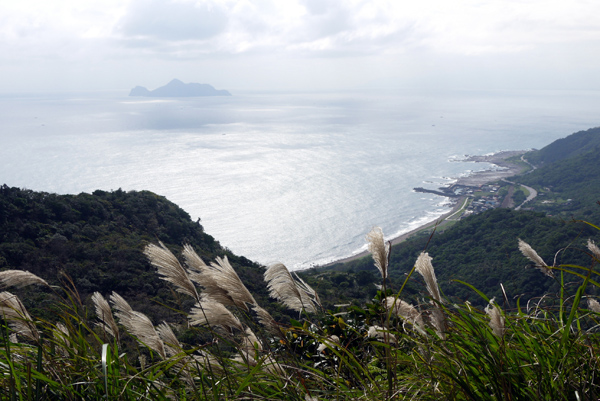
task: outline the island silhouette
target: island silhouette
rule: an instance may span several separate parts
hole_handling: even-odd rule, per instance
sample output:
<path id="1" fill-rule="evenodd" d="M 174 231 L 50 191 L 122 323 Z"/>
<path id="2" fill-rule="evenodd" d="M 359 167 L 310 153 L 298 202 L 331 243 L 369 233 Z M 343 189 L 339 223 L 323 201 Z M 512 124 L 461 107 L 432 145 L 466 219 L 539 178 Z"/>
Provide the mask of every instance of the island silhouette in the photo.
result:
<path id="1" fill-rule="evenodd" d="M 158 88 L 151 91 L 146 88 L 141 86 L 137 86 L 130 91 L 129 96 L 156 97 L 189 97 L 212 96 L 232 96 L 227 90 L 218 90 L 209 84 L 189 83 L 185 83 L 177 79 L 174 79 L 166 85 Z"/>

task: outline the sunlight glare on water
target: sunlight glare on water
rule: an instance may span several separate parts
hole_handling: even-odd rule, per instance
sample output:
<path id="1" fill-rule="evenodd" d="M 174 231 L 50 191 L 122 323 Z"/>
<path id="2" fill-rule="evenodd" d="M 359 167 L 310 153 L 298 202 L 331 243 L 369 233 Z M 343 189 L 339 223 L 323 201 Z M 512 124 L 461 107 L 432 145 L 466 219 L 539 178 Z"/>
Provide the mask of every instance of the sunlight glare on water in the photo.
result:
<path id="1" fill-rule="evenodd" d="M 262 263 L 278 261 L 296 269 L 345 257 L 364 248 L 364 235 L 376 224 L 390 237 L 406 232 L 447 211 L 446 198 L 411 191 L 418 186 L 436 188 L 471 170 L 480 170 L 490 165 L 459 162 L 466 154 L 483 154 L 504 150 L 538 148 L 568 134 L 597 125 L 594 107 L 599 93 L 459 93 L 429 95 L 349 93 L 317 94 L 243 94 L 225 98 L 147 99 L 108 94 L 2 97 L 0 121 L 0 181 L 8 185 L 58 193 L 92 192 L 97 189 L 150 190 L 178 204 L 196 220 L 199 216 L 206 231 L 234 252 Z"/>

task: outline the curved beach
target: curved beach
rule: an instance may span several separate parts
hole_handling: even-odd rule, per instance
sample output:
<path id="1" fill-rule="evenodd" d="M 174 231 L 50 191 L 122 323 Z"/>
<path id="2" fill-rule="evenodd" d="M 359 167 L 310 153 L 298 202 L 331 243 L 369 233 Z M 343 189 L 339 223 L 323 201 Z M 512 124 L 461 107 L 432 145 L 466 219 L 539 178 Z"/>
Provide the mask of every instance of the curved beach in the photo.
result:
<path id="1" fill-rule="evenodd" d="M 460 178 L 451 186 L 477 187 L 519 174 L 523 170 L 520 166 L 507 160 L 507 159 L 522 155 L 528 151 L 503 151 L 494 154 L 481 156 L 468 156 L 464 161 L 483 162 L 492 164 L 501 168 L 497 170 L 488 170 L 475 172 L 465 177 Z M 441 226 L 447 219 L 460 211 L 465 206 L 466 196 L 461 196 L 456 198 L 450 211 L 445 214 L 391 240 L 392 246 L 404 241 L 419 232 L 431 228 L 436 225 Z M 317 267 L 324 267 L 342 263 L 346 263 L 369 255 L 369 251 L 364 251 L 357 254 L 340 259 Z M 447 188 L 441 188 L 442 190 Z"/>

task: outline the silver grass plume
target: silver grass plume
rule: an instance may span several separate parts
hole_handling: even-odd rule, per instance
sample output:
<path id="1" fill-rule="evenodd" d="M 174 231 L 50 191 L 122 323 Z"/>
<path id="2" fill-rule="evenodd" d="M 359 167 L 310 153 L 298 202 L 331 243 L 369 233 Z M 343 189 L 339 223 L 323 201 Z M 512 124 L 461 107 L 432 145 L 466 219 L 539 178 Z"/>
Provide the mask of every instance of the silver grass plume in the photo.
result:
<path id="1" fill-rule="evenodd" d="M 249 352 L 253 352 L 256 348 L 261 352 L 263 348 L 259 340 L 254 333 L 249 327 L 246 327 L 242 340 L 241 348 Z"/>
<path id="2" fill-rule="evenodd" d="M 396 315 L 404 320 L 403 326 L 407 322 L 411 324 L 415 330 L 424 335 L 426 334 L 424 327 L 424 323 L 420 312 L 412 305 L 396 297 L 391 296 L 386 298 L 387 309 L 392 311 Z"/>
<path id="3" fill-rule="evenodd" d="M 77 353 L 77 347 L 71 347 L 69 337 L 69 333 L 67 327 L 61 322 L 56 323 L 56 330 L 53 330 L 53 336 L 56 343 L 56 349 L 63 357 L 67 357 L 69 354 L 67 350 L 69 349 Z"/>
<path id="4" fill-rule="evenodd" d="M 490 322 L 489 324 L 494 334 L 499 337 L 503 337 L 505 332 L 505 319 L 502 315 L 500 309 L 495 302 L 493 297 L 490 301 L 488 306 L 484 309 L 486 313 L 490 318 Z"/>
<path id="5" fill-rule="evenodd" d="M 0 317 L 2 317 L 16 333 L 35 341 L 39 341 L 39 334 L 31 317 L 18 297 L 9 292 L 5 291 L 0 293 Z"/>
<path id="6" fill-rule="evenodd" d="M 215 262 L 211 262 L 209 269 L 215 281 L 219 284 L 221 288 L 225 289 L 234 301 L 236 305 L 248 311 L 249 310 L 246 304 L 256 305 L 256 302 L 251 294 L 245 286 L 229 262 L 227 256 L 223 258 L 217 257 Z"/>
<path id="7" fill-rule="evenodd" d="M 419 256 L 415 264 L 416 268 L 415 270 L 422 276 L 426 284 L 427 290 L 431 297 L 440 304 L 443 303 L 439 290 L 435 273 L 433 266 L 431 262 L 433 258 L 429 256 L 427 252 L 422 252 Z"/>
<path id="8" fill-rule="evenodd" d="M 173 357 L 181 353 L 182 349 L 181 345 L 168 323 L 163 322 L 157 326 L 156 330 L 164 345 L 166 356 Z M 190 363 L 192 360 L 190 356 L 183 356 L 176 360 L 173 367 L 180 374 L 182 379 L 189 385 L 193 384 L 192 370 L 190 368 Z"/>
<path id="9" fill-rule="evenodd" d="M 525 257 L 534 263 L 535 267 L 542 271 L 546 275 L 553 278 L 553 272 L 544 261 L 529 244 L 525 242 L 519 238 L 518 241 L 518 245 L 519 249 Z"/>
<path id="10" fill-rule="evenodd" d="M 269 266 L 265 272 L 264 276 L 270 296 L 278 300 L 289 308 L 298 312 L 305 310 L 312 313 L 316 312 L 316 308 L 314 303 L 307 293 L 299 288 L 297 282 L 283 264 L 276 263 Z"/>
<path id="11" fill-rule="evenodd" d="M 133 314 L 133 310 L 125 299 L 124 299 L 117 293 L 113 291 L 111 295 L 110 296 L 110 300 L 113 305 L 113 306 L 118 312 L 117 311 L 117 316 L 122 315 L 126 315 Z"/>
<path id="12" fill-rule="evenodd" d="M 180 343 L 171 328 L 166 322 L 163 322 L 157 326 L 156 330 L 164 345 L 167 356 L 172 356 L 176 355 L 180 352 L 182 348 Z"/>
<path id="13" fill-rule="evenodd" d="M 320 307 L 322 307 L 322 305 L 319 297 L 316 291 L 302 279 L 294 272 L 293 275 L 296 281 L 296 284 L 300 291 L 307 295 L 310 299 L 311 297 L 312 302 Z"/>
<path id="14" fill-rule="evenodd" d="M 191 246 L 186 244 L 184 245 L 183 256 L 187 265 L 190 279 L 204 288 L 203 297 L 208 297 L 225 305 L 238 307 L 247 311 L 249 310 L 247 304 L 256 304 L 256 302 L 251 294 L 247 289 L 229 262 L 226 256 L 223 258 L 217 257 L 216 262 L 212 262 L 208 265 L 198 256 Z"/>
<path id="15" fill-rule="evenodd" d="M 600 259 L 600 248 L 590 239 L 588 239 L 587 247 L 592 253 L 596 259 Z"/>
<path id="16" fill-rule="evenodd" d="M 121 323 L 131 335 L 135 336 L 142 344 L 158 353 L 164 360 L 166 357 L 166 353 L 164 345 L 152 323 L 147 316 L 140 312 L 132 310 L 128 303 L 121 297 L 117 293 L 113 292 L 110 297 L 113 305 L 117 311 L 115 314 Z"/>
<path id="17" fill-rule="evenodd" d="M 46 281 L 34 274 L 27 271 L 17 270 L 6 270 L 1 272 L 0 273 L 0 287 L 11 287 L 22 288 L 31 285 L 44 285 L 49 287 L 49 285 Z"/>
<path id="18" fill-rule="evenodd" d="M 195 251 L 191 245 L 185 244 L 183 247 L 182 255 L 184 259 L 190 279 L 195 283 L 203 287 L 203 293 L 201 298 L 209 298 L 224 305 L 235 306 L 235 301 L 228 293 L 226 289 L 222 288 L 214 278 L 209 267 Z"/>
<path id="19" fill-rule="evenodd" d="M 187 266 L 192 269 L 202 272 L 208 265 L 200 257 L 195 251 L 191 245 L 185 244 L 183 248 L 182 256 L 183 254 Z"/>
<path id="20" fill-rule="evenodd" d="M 394 343 L 396 342 L 396 337 L 392 334 L 386 329 L 376 325 L 374 326 L 370 326 L 368 330 L 367 336 L 370 338 L 374 338 L 380 340 L 384 340 L 385 342 Z"/>
<path id="21" fill-rule="evenodd" d="M 387 277 L 388 261 L 391 247 L 391 243 L 385 243 L 383 232 L 380 227 L 375 227 L 367 234 L 366 239 L 368 243 L 368 250 L 372 255 L 375 265 L 380 272 L 384 281 Z"/>
<path id="22" fill-rule="evenodd" d="M 118 326 L 114 318 L 109 304 L 103 296 L 99 292 L 95 292 L 92 296 L 92 300 L 94 304 L 97 317 L 99 318 L 101 322 L 96 324 L 97 326 L 101 327 L 104 332 L 110 335 L 119 341 L 119 333 Z"/>
<path id="23" fill-rule="evenodd" d="M 271 315 L 266 310 L 256 304 L 253 309 L 257 315 L 257 319 L 260 324 L 264 327 L 266 331 L 273 335 L 282 336 L 283 334 L 279 325 Z"/>
<path id="24" fill-rule="evenodd" d="M 245 331 L 243 335 L 241 343 L 239 347 L 240 356 L 235 359 L 238 361 L 246 360 L 244 361 L 252 361 L 253 364 L 256 364 L 256 358 L 259 357 L 258 353 L 255 351 L 262 351 L 262 346 L 260 342 L 256 336 L 250 328 L 246 327 Z"/>
<path id="25" fill-rule="evenodd" d="M 153 244 L 146 246 L 144 252 L 152 264 L 156 267 L 159 274 L 163 280 L 170 282 L 176 286 L 177 291 L 190 296 L 199 302 L 200 297 L 194 285 L 190 279 L 186 270 L 181 265 L 178 260 L 168 248 L 161 242 L 159 242 L 160 246 L 157 246 Z"/>
<path id="26" fill-rule="evenodd" d="M 335 335 L 331 335 L 326 338 L 323 339 L 317 349 L 318 352 L 323 352 L 328 348 L 339 347 L 340 343 L 340 341 L 339 337 Z"/>
<path id="27" fill-rule="evenodd" d="M 595 313 L 600 313 L 600 303 L 596 300 L 592 298 L 589 298 L 587 299 L 588 303 L 588 309 L 589 309 Z"/>
<path id="28" fill-rule="evenodd" d="M 422 252 L 418 258 L 415 265 L 415 269 L 423 278 L 426 284 L 426 287 L 433 301 L 434 307 L 431 311 L 431 321 L 436 330 L 437 333 L 440 338 L 445 339 L 445 318 L 440 306 L 443 302 L 439 289 L 433 266 L 431 262 L 432 258 L 426 252 Z"/>
<path id="29" fill-rule="evenodd" d="M 241 331 L 245 331 L 239 320 L 222 304 L 210 299 L 204 299 L 193 307 L 188 316 L 190 325 L 207 325 L 221 327 L 231 332 L 234 328 Z"/>

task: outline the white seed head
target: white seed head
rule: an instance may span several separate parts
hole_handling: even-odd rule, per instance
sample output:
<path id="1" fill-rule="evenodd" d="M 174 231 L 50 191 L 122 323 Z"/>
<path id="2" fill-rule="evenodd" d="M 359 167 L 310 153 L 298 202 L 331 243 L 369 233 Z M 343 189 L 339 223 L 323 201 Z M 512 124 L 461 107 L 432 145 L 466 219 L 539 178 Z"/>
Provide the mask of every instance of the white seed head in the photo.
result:
<path id="1" fill-rule="evenodd" d="M 386 298 L 387 309 L 391 310 L 395 315 L 405 320 L 405 324 L 407 322 L 413 325 L 414 329 L 420 333 L 425 335 L 424 324 L 421 314 L 415 307 L 408 303 L 398 298 L 391 296 Z"/>
<path id="2" fill-rule="evenodd" d="M 596 259 L 600 259 L 600 248 L 590 239 L 588 239 L 587 247 L 592 253 Z"/>
<path id="3" fill-rule="evenodd" d="M 519 249 L 525 257 L 534 263 L 535 267 L 542 271 L 546 275 L 553 278 L 553 272 L 544 261 L 529 244 L 518 238 L 518 244 Z"/>
<path id="4" fill-rule="evenodd" d="M 489 316 L 490 320 L 489 324 L 494 334 L 499 337 L 503 337 L 505 330 L 505 319 L 501 312 L 499 306 L 495 303 L 494 299 L 491 299 L 488 305 L 485 309 L 486 314 Z"/>
<path id="5" fill-rule="evenodd" d="M 47 282 L 39 277 L 27 271 L 17 270 L 7 270 L 0 272 L 0 287 L 11 287 L 22 288 L 31 285 L 42 285 L 49 286 Z"/>
<path id="6" fill-rule="evenodd" d="M 18 297 L 10 292 L 5 291 L 0 293 L 0 315 L 18 335 L 21 335 L 35 341 L 39 341 L 39 333 L 31 317 Z"/>
<path id="7" fill-rule="evenodd" d="M 427 289 L 432 299 L 440 303 L 443 303 L 440 293 L 434 269 L 431 262 L 433 258 L 428 255 L 428 253 L 422 252 L 419 256 L 415 264 L 416 270 L 423 278 L 426 284 Z"/>
<path id="8" fill-rule="evenodd" d="M 200 297 L 194 285 L 190 279 L 186 270 L 181 265 L 178 260 L 162 242 L 158 246 L 153 244 L 146 246 L 144 252 L 150 261 L 157 269 L 157 271 L 163 280 L 167 281 L 175 285 L 177 289 L 177 291 L 192 297 L 197 301 L 199 301 Z"/>
<path id="9" fill-rule="evenodd" d="M 304 288 L 301 288 L 302 282 L 295 280 L 286 267 L 280 263 L 276 263 L 269 266 L 265 272 L 264 276 L 270 296 L 278 300 L 289 308 L 298 312 L 305 310 L 312 313 L 316 311 L 316 307 L 315 303 L 311 297 L 310 292 L 315 292 L 304 282 Z"/>
<path id="10" fill-rule="evenodd" d="M 391 245 L 385 241 L 382 229 L 379 227 L 375 227 L 367 234 L 366 239 L 368 243 L 368 250 L 372 255 L 375 265 L 378 269 L 384 280 L 387 277 L 388 261 Z"/>
<path id="11" fill-rule="evenodd" d="M 595 313 L 600 313 L 600 303 L 596 300 L 592 298 L 589 298 L 587 299 L 588 303 L 588 308 Z"/>
<path id="12" fill-rule="evenodd" d="M 214 301 L 210 299 L 204 299 L 195 305 L 188 316 L 191 325 L 203 325 L 216 326 L 224 328 L 231 332 L 234 328 L 240 331 L 244 331 L 244 329 L 238 318 L 233 315 L 223 304 Z"/>
<path id="13" fill-rule="evenodd" d="M 99 318 L 101 322 L 96 324 L 105 332 L 118 340 L 119 338 L 119 332 L 118 327 L 115 321 L 109 304 L 103 296 L 99 292 L 95 292 L 92 296 L 92 300 L 94 304 L 97 317 Z"/>

